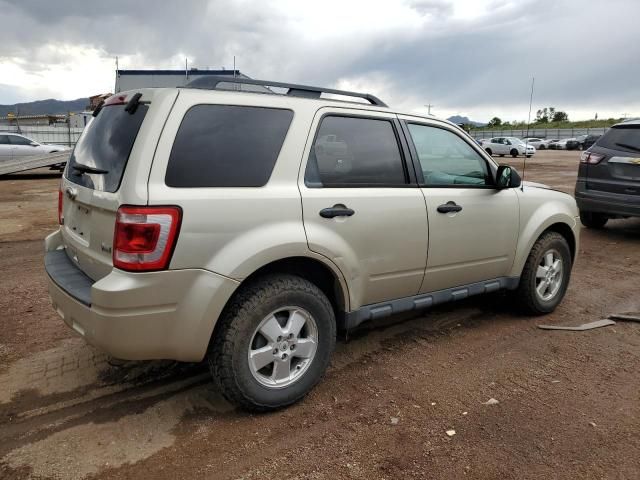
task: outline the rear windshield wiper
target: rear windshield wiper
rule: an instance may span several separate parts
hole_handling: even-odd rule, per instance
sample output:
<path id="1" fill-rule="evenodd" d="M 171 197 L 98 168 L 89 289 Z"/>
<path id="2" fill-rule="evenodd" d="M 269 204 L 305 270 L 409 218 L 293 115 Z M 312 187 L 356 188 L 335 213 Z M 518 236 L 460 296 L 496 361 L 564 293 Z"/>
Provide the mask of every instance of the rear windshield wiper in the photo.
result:
<path id="1" fill-rule="evenodd" d="M 106 174 L 110 172 L 107 170 L 97 168 L 81 164 L 74 164 L 71 168 L 81 173 L 81 174 L 85 173 L 100 174 Z"/>
<path id="2" fill-rule="evenodd" d="M 623 143 L 615 143 L 615 145 L 628 149 L 640 152 L 640 147 L 638 147 L 631 145 Z"/>

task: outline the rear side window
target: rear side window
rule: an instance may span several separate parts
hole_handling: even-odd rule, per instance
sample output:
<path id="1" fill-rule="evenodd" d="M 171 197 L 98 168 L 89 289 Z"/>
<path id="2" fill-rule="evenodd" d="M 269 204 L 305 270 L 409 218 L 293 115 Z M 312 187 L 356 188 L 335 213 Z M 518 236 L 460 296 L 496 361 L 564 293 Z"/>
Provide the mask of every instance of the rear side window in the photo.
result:
<path id="1" fill-rule="evenodd" d="M 0 144 L 9 144 L 9 139 L 7 135 L 0 135 Z"/>
<path id="2" fill-rule="evenodd" d="M 311 150 L 305 174 L 305 184 L 310 187 L 351 187 L 374 186 L 392 186 L 405 185 L 407 181 L 403 160 L 393 125 L 389 120 L 338 116 L 327 116 L 322 121 Z"/>
<path id="3" fill-rule="evenodd" d="M 70 158 L 69 164 L 65 176 L 72 182 L 92 189 L 108 192 L 114 192 L 118 190 L 132 148 L 148 109 L 148 105 L 140 104 L 133 114 L 124 111 L 125 105 L 111 105 L 103 107 L 99 113 L 85 128 Z M 106 171 L 106 173 L 92 173 L 82 170 L 82 166 Z"/>
<path id="4" fill-rule="evenodd" d="M 220 105 L 196 105 L 189 110 L 182 121 L 172 148 L 164 182 L 171 187 L 262 187 L 269 180 L 293 117 L 293 111 L 280 109 L 240 106 Z"/>
<path id="5" fill-rule="evenodd" d="M 597 146 L 619 150 L 633 152 L 635 153 L 640 152 L 640 125 L 631 125 L 627 126 L 623 126 L 610 128 L 597 142 Z"/>
<path id="6" fill-rule="evenodd" d="M 24 137 L 15 135 L 10 135 L 9 138 L 10 143 L 16 145 L 29 145 L 33 142 L 32 141 Z"/>

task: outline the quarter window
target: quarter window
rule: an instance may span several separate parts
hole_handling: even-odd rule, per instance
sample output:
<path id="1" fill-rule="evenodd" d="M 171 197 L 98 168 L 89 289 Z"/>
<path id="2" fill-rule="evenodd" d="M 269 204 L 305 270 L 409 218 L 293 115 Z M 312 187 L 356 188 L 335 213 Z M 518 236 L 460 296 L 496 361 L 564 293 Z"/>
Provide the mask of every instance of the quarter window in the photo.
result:
<path id="1" fill-rule="evenodd" d="M 456 134 L 445 129 L 409 123 L 408 127 L 416 149 L 422 171 L 425 186 L 483 186 L 492 184 L 487 162 L 466 142 Z"/>
<path id="2" fill-rule="evenodd" d="M 271 175 L 293 117 L 293 112 L 289 110 L 256 107 L 221 105 L 196 105 L 186 113 L 177 133 L 171 152 L 165 178 L 166 184 L 171 187 L 260 187 L 266 184 Z"/>
<path id="3" fill-rule="evenodd" d="M 404 165 L 393 124 L 390 120 L 339 116 L 325 116 L 321 123 L 311 150 L 305 174 L 305 183 L 310 187 L 331 187 L 394 186 L 405 185 L 407 181 Z"/>

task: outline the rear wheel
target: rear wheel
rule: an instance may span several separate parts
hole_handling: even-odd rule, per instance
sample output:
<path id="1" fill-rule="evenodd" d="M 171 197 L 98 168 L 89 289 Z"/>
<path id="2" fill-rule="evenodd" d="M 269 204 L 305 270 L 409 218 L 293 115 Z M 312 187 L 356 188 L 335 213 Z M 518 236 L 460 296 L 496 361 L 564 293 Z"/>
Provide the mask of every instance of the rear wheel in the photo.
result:
<path id="1" fill-rule="evenodd" d="M 571 274 L 572 260 L 570 249 L 566 240 L 563 236 L 555 232 L 549 232 L 544 234 L 536 241 L 525 264 L 516 294 L 520 305 L 527 313 L 538 315 L 552 312 L 562 300 L 566 292 Z"/>
<path id="2" fill-rule="evenodd" d="M 512 157 L 516 158 L 518 156 L 518 152 L 517 149 L 511 149 L 510 153 L 512 156 Z"/>
<path id="3" fill-rule="evenodd" d="M 291 275 L 278 274 L 265 277 L 248 286 L 236 296 L 221 318 L 208 355 L 209 366 L 215 382 L 222 394 L 231 402 L 247 410 L 266 411 L 281 408 L 300 400 L 315 386 L 328 366 L 335 343 L 336 330 L 334 313 L 330 302 L 319 288 L 305 279 Z"/>
<path id="4" fill-rule="evenodd" d="M 608 217 L 605 215 L 600 213 L 581 211 L 580 216 L 581 223 L 587 228 L 598 229 L 603 228 L 608 221 Z"/>
<path id="5" fill-rule="evenodd" d="M 546 146 L 542 144 L 540 146 L 539 144 L 538 150 L 545 150 L 546 148 Z"/>

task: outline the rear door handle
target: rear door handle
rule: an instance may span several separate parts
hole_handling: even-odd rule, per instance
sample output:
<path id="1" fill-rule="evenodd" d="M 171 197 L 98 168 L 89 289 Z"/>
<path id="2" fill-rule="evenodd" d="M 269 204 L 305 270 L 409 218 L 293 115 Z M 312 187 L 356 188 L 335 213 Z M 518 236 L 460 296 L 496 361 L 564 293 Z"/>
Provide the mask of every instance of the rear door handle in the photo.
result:
<path id="1" fill-rule="evenodd" d="M 322 209 L 319 213 L 321 217 L 326 218 L 332 218 L 342 216 L 351 216 L 356 212 L 352 209 L 348 208 L 344 205 L 340 204 L 337 204 L 332 207 Z"/>
<path id="2" fill-rule="evenodd" d="M 458 212 L 462 210 L 462 206 L 458 205 L 454 202 L 450 201 L 445 204 L 441 205 L 437 207 L 437 211 L 440 213 L 445 213 Z"/>

